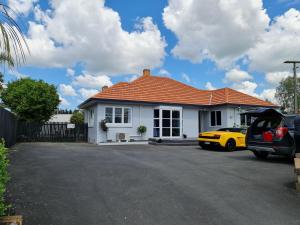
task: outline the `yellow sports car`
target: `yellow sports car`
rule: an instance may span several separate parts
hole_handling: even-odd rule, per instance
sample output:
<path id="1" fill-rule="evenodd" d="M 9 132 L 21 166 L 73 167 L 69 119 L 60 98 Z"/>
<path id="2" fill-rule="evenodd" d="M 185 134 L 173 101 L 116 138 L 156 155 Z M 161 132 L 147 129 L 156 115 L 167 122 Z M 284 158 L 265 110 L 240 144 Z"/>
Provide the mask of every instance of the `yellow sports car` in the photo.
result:
<path id="1" fill-rule="evenodd" d="M 200 133 L 198 138 L 199 144 L 203 149 L 205 149 L 209 147 L 219 147 L 224 148 L 228 151 L 233 151 L 237 149 L 238 148 L 245 148 L 246 146 L 245 139 L 246 129 L 240 128 L 223 128 L 216 131 L 206 132 Z"/>

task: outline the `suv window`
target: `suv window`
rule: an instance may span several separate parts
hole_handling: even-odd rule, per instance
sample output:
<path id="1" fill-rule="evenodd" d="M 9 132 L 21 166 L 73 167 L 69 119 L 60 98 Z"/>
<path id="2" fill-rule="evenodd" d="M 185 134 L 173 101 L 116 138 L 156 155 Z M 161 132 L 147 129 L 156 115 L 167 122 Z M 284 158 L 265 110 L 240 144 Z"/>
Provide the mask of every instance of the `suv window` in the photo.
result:
<path id="1" fill-rule="evenodd" d="M 281 125 L 282 123 L 282 118 L 280 117 L 270 117 L 266 118 L 258 118 L 254 123 L 251 130 L 253 135 L 261 135 L 263 132 L 275 129 Z"/>
<path id="2" fill-rule="evenodd" d="M 294 128 L 294 124 L 295 116 L 289 116 L 284 118 L 285 126 L 292 129 Z"/>

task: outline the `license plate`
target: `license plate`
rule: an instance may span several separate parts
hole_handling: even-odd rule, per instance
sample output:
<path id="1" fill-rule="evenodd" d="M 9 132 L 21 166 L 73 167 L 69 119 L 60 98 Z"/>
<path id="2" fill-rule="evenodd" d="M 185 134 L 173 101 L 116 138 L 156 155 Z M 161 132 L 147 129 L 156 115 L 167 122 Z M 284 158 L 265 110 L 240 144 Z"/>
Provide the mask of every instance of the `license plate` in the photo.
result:
<path id="1" fill-rule="evenodd" d="M 203 143 L 209 145 L 211 143 L 209 142 L 205 142 Z"/>

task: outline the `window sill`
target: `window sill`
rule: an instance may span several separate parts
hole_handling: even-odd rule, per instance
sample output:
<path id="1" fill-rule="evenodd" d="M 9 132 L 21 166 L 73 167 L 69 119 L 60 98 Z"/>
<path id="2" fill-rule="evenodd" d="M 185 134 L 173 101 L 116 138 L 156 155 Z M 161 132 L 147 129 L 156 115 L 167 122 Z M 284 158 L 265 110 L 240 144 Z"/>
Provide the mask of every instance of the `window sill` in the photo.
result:
<path id="1" fill-rule="evenodd" d="M 132 124 L 107 124 L 107 127 L 110 128 L 132 128 L 133 127 Z"/>

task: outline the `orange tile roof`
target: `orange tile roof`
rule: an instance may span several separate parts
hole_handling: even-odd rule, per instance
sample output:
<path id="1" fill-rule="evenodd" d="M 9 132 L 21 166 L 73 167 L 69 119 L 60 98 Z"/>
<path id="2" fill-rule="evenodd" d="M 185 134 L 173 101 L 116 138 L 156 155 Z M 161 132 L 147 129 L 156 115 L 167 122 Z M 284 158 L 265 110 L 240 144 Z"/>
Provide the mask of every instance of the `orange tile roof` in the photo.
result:
<path id="1" fill-rule="evenodd" d="M 207 90 L 201 90 L 177 81 L 166 77 L 150 76 L 142 76 L 131 83 L 124 82 L 118 83 L 93 96 L 93 97 L 88 100 L 94 99 L 105 100 L 132 101 L 137 102 L 160 103 L 177 104 L 190 105 L 209 106 L 225 104 L 248 105 L 268 107 L 277 107 L 276 105 L 249 95 L 227 88 L 220 89 L 211 91 Z"/>

